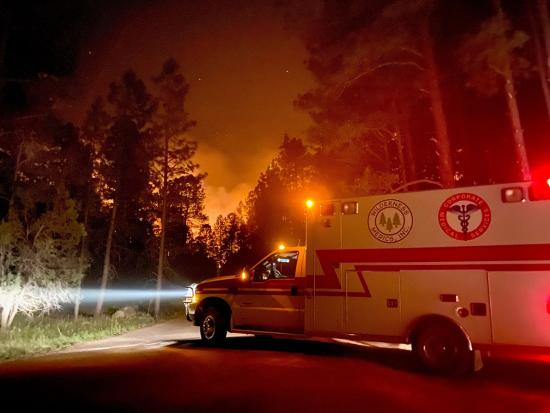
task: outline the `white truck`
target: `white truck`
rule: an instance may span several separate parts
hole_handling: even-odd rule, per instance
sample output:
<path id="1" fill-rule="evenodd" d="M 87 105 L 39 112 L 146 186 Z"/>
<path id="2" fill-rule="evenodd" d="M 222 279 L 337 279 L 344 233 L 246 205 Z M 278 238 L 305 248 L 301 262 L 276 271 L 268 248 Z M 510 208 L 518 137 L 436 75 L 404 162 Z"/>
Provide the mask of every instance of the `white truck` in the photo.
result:
<path id="1" fill-rule="evenodd" d="M 217 344 L 224 340 L 227 331 L 290 337 L 326 337 L 411 344 L 414 353 L 427 368 L 441 373 L 471 371 L 478 354 L 496 348 L 550 352 L 550 182 L 537 183 L 516 183 L 435 190 L 334 200 L 317 204 L 306 213 L 307 246 L 274 251 L 256 264 L 237 275 L 215 278 L 198 283 L 186 305 L 188 316 L 200 329 L 201 338 L 207 343 Z"/>

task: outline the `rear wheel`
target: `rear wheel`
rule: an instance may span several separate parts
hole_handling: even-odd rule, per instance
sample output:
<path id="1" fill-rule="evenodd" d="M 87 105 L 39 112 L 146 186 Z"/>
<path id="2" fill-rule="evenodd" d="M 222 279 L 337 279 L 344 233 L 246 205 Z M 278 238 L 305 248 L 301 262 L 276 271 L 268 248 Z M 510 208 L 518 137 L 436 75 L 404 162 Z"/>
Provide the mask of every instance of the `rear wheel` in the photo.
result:
<path id="1" fill-rule="evenodd" d="M 215 307 L 208 307 L 200 324 L 200 333 L 202 341 L 206 344 L 211 345 L 219 345 L 225 340 L 227 333 L 227 323 L 220 310 Z"/>
<path id="2" fill-rule="evenodd" d="M 415 336 L 413 343 L 413 351 L 420 362 L 424 367 L 433 372 L 444 374 L 465 374 L 471 372 L 474 366 L 474 356 L 473 352 L 469 347 L 468 341 L 464 334 L 455 326 L 448 323 L 440 322 L 428 324 L 422 327 Z"/>

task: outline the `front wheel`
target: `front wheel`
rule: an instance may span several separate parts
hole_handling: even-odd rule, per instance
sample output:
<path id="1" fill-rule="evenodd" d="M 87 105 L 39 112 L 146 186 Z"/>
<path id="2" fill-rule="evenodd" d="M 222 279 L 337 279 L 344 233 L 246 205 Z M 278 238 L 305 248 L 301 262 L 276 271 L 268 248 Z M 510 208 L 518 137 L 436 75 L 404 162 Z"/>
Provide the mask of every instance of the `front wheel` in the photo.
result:
<path id="1" fill-rule="evenodd" d="M 219 345 L 225 340 L 227 333 L 226 322 L 221 312 L 216 307 L 209 307 L 206 311 L 200 325 L 200 333 L 203 343 L 210 345 Z"/>
<path id="2" fill-rule="evenodd" d="M 413 349 L 416 356 L 423 366 L 432 372 L 444 374 L 465 374 L 471 372 L 474 366 L 474 356 L 473 352 L 469 347 L 466 337 L 456 327 L 442 323 L 434 323 L 425 326 L 419 331 L 413 343 Z"/>

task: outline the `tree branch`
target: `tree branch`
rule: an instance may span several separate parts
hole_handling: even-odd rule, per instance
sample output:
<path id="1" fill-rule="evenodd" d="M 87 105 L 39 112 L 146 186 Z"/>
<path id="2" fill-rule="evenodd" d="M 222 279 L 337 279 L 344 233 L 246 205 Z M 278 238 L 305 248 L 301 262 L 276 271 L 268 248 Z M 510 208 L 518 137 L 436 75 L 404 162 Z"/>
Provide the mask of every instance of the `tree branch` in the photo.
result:
<path id="1" fill-rule="evenodd" d="M 41 225 L 34 237 L 33 242 L 33 247 L 35 247 L 37 239 L 38 239 L 38 237 L 44 228 L 44 225 Z"/>
<path id="2" fill-rule="evenodd" d="M 417 63 L 413 61 L 402 61 L 404 62 L 396 61 L 392 61 L 388 62 L 382 63 L 373 67 L 368 70 L 361 73 L 355 76 L 355 77 L 344 82 L 341 89 L 337 95 L 336 100 L 340 99 L 343 94 L 348 87 L 360 79 L 364 77 L 369 75 L 375 71 L 386 67 L 393 66 L 411 66 L 416 68 L 421 71 L 424 71 L 424 68 Z"/>

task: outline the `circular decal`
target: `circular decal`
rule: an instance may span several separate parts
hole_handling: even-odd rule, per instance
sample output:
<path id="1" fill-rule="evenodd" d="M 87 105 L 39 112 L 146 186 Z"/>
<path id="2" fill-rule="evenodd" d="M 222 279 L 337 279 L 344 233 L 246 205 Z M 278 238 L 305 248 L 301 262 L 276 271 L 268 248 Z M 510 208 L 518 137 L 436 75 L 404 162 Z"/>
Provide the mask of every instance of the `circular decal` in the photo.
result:
<path id="1" fill-rule="evenodd" d="M 407 205 L 399 200 L 390 199 L 379 202 L 370 210 L 368 218 L 368 224 L 370 232 L 376 240 L 387 243 L 393 243 L 398 242 L 405 238 L 411 230 L 413 223 L 413 219 L 411 211 Z"/>
<path id="2" fill-rule="evenodd" d="M 471 193 L 458 193 L 447 198 L 442 204 L 439 210 L 438 217 L 439 224 L 442 230 L 449 236 L 457 240 L 462 240 L 466 241 L 474 239 L 480 236 L 487 231 L 491 221 L 491 211 L 486 201 L 479 196 Z"/>

